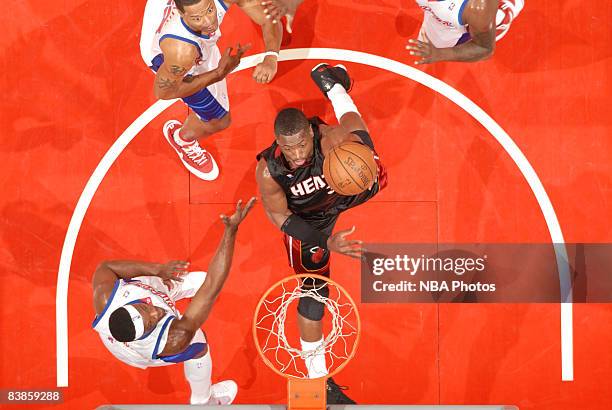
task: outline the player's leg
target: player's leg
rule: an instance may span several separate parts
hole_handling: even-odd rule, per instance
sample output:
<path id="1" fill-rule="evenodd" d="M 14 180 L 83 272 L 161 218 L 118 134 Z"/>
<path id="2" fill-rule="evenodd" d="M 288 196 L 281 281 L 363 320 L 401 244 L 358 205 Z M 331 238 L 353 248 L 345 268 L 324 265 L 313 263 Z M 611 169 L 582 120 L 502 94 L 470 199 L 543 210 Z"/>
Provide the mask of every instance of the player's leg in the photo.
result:
<path id="1" fill-rule="evenodd" d="M 367 126 L 363 120 L 357 108 L 349 94 L 352 82 L 345 67 L 341 65 L 333 67 L 327 64 L 323 63 L 314 67 L 311 73 L 311 77 L 325 96 L 330 100 L 339 123 L 350 132 L 357 130 L 368 130 Z"/>
<path id="2" fill-rule="evenodd" d="M 180 138 L 184 141 L 189 142 L 210 136 L 229 127 L 231 123 L 231 115 L 229 112 L 221 118 L 216 118 L 206 121 L 202 120 L 198 115 L 193 112 L 189 114 L 184 123 L 179 134 Z"/>
<path id="3" fill-rule="evenodd" d="M 206 349 L 195 357 L 184 362 L 184 374 L 190 386 L 191 392 L 190 402 L 192 405 L 197 404 L 231 404 L 237 393 L 237 386 L 235 382 L 231 380 L 222 381 L 213 385 L 211 381 L 212 369 L 212 361 L 210 353 L 209 345 L 206 345 Z M 202 331 L 198 330 L 191 343 L 206 343 L 206 338 Z"/>
<path id="4" fill-rule="evenodd" d="M 301 297 L 298 303 L 298 311 L 297 316 L 300 335 L 301 347 L 303 351 L 315 351 L 322 346 L 324 338 L 322 323 L 325 309 L 325 304 L 309 297 Z M 307 356 L 305 362 L 309 378 L 316 378 L 328 375 L 326 359 L 323 348 L 319 353 Z M 305 291 L 315 288 L 318 294 L 325 297 L 329 296 L 329 290 L 326 284 L 313 279 L 304 279 L 302 286 Z"/>
<path id="5" fill-rule="evenodd" d="M 183 124 L 175 120 L 168 121 L 164 126 L 164 135 L 169 143 L 176 151 L 184 165 L 195 175 L 204 180 L 215 180 L 219 173 L 219 169 L 212 155 L 201 146 L 198 139 L 206 137 L 229 127 L 231 120 L 231 115 L 229 111 L 229 103 L 227 92 L 226 81 L 222 80 L 190 96 L 183 99 L 192 111 Z"/>
<path id="6" fill-rule="evenodd" d="M 164 135 L 169 143 L 173 147 L 188 170 L 198 177 L 204 180 L 213 180 L 218 177 L 219 169 L 212 155 L 202 147 L 199 140 L 216 133 L 229 127 L 231 123 L 231 115 L 229 111 L 229 100 L 227 90 L 226 80 L 224 79 L 182 99 L 192 111 L 183 124 L 175 120 L 168 121 L 164 126 Z M 220 59 L 220 54 L 215 46 L 211 52 L 212 65 L 216 59 Z"/>
<path id="7" fill-rule="evenodd" d="M 285 234 L 284 238 L 290 265 L 296 274 L 315 274 L 329 277 L 330 252 L 317 246 L 306 244 Z M 314 351 L 322 346 L 324 338 L 322 323 L 325 309 L 325 304 L 311 298 L 302 297 L 298 303 L 298 325 L 302 351 Z M 328 373 L 326 358 L 322 348 L 320 353 L 308 356 L 305 360 L 305 364 L 308 371 L 308 378 L 325 377 Z M 330 377 L 327 381 L 327 404 L 356 404 L 343 392 L 346 388 L 335 383 Z M 305 279 L 302 285 L 304 289 L 316 288 L 318 294 L 327 297 L 329 293 L 329 289 L 318 281 L 311 279 Z M 328 223 L 323 230 L 329 234 L 333 231 L 337 216 L 329 219 Z"/>
<path id="8" fill-rule="evenodd" d="M 330 251 L 316 246 L 307 244 L 288 235 L 284 235 L 284 240 L 290 264 L 296 274 L 315 274 L 329 277 L 329 265 Z M 322 344 L 323 334 L 321 320 L 323 316 L 324 308 L 323 304 L 311 298 L 300 298 L 298 305 L 298 326 L 303 350 L 315 350 Z M 322 377 L 328 373 L 324 354 L 311 356 L 305 360 L 310 378 Z M 327 288 L 321 289 L 318 293 L 326 292 Z M 312 286 L 312 279 L 310 284 L 306 282 L 305 286 Z"/>

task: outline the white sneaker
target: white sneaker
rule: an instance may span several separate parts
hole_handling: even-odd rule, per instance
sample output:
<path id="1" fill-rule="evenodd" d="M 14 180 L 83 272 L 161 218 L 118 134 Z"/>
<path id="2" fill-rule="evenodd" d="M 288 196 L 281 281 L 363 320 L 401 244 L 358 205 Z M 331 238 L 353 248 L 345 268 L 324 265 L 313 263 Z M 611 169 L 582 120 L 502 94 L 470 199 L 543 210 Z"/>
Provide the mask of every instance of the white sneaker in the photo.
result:
<path id="1" fill-rule="evenodd" d="M 500 3 L 498 11 L 497 9 L 496 22 L 496 41 L 501 40 L 507 33 L 513 20 L 515 19 L 524 7 L 524 0 L 501 0 Z"/>
<path id="2" fill-rule="evenodd" d="M 178 133 L 182 125 L 179 121 L 171 120 L 165 123 L 163 129 L 163 133 L 168 143 L 172 146 L 187 169 L 193 174 L 199 178 L 208 181 L 215 180 L 219 174 L 219 169 L 214 159 L 211 154 L 201 147 L 197 140 L 186 144 L 184 142 L 179 143 L 180 138 Z"/>
<path id="3" fill-rule="evenodd" d="M 232 380 L 225 380 L 227 381 L 222 381 L 211 386 L 211 396 L 207 404 L 210 405 L 230 405 L 234 400 L 236 396 L 238 391 L 238 387 L 236 383 Z"/>

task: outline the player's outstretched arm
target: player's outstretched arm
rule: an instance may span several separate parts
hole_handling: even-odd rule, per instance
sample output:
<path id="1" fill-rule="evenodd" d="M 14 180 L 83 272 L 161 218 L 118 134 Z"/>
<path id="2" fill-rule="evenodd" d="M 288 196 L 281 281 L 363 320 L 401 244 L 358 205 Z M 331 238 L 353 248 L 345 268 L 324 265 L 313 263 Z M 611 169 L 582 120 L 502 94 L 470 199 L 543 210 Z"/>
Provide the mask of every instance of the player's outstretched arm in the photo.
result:
<path id="1" fill-rule="evenodd" d="M 193 46 L 182 41 L 171 39 L 167 39 L 162 42 L 161 47 L 164 54 L 164 62 L 157 71 L 154 86 L 155 97 L 162 99 L 170 99 L 187 97 L 216 82 L 220 81 L 237 67 L 243 54 L 250 48 L 250 43 L 245 46 L 237 45 L 235 55 L 232 47 L 227 48 L 221 58 L 217 68 L 208 72 L 193 76 L 186 76 L 187 72 L 191 69 L 197 57 L 197 50 Z"/>
<path id="2" fill-rule="evenodd" d="M 463 19 L 469 27 L 471 40 L 457 46 L 449 48 L 437 48 L 429 41 L 409 40 L 409 44 L 406 48 L 410 50 L 410 54 L 419 58 L 414 64 L 426 64 L 444 61 L 475 62 L 487 59 L 493 55 L 495 47 L 496 35 L 495 18 L 498 7 L 498 0 L 472 0 L 463 12 Z"/>
<path id="3" fill-rule="evenodd" d="M 267 54 L 262 62 L 257 65 L 253 72 L 253 78 L 259 83 L 269 83 L 275 77 L 277 70 L 277 62 L 283 34 L 282 26 L 279 22 L 275 22 L 271 19 L 267 19 L 262 5 L 260 0 L 236 0 L 236 4 L 257 24 L 261 26 L 265 49 Z"/>
<path id="4" fill-rule="evenodd" d="M 111 260 L 101 262 L 94 273 L 92 281 L 94 296 L 94 306 L 97 314 L 101 313 L 109 298 L 115 283 L 119 279 L 129 279 L 140 276 L 156 276 L 166 281 L 169 280 L 178 282 L 182 281 L 181 275 L 186 274 L 189 263 L 185 261 L 171 261 L 164 264 L 138 261 L 120 260 Z"/>
<path id="5" fill-rule="evenodd" d="M 247 215 L 254 204 L 256 198 L 252 197 L 244 207 L 242 201 L 238 202 L 234 214 L 230 216 L 220 215 L 225 227 L 224 232 L 216 252 L 209 265 L 205 281 L 195 294 L 181 319 L 172 322 L 168 335 L 168 340 L 165 347 L 160 355 L 168 355 L 180 353 L 187 348 L 195 333 L 206 320 L 228 276 L 231 266 L 238 227 Z"/>

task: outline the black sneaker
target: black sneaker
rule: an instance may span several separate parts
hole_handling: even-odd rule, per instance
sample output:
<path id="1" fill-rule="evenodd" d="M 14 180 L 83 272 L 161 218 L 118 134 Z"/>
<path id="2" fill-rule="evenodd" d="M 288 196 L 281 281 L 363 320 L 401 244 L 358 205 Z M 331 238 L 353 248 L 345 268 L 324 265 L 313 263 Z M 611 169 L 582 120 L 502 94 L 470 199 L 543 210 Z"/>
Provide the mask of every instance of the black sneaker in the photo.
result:
<path id="1" fill-rule="evenodd" d="M 341 65 L 338 65 L 333 67 L 326 63 L 321 63 L 313 68 L 311 72 L 311 77 L 315 83 L 327 98 L 327 92 L 336 84 L 341 84 L 348 93 L 352 86 L 352 82 L 345 67 Z"/>
<path id="2" fill-rule="evenodd" d="M 326 403 L 329 405 L 336 404 L 356 404 L 356 402 L 351 399 L 343 393 L 343 390 L 348 390 L 348 387 L 337 385 L 332 378 L 327 378 L 327 399 Z"/>

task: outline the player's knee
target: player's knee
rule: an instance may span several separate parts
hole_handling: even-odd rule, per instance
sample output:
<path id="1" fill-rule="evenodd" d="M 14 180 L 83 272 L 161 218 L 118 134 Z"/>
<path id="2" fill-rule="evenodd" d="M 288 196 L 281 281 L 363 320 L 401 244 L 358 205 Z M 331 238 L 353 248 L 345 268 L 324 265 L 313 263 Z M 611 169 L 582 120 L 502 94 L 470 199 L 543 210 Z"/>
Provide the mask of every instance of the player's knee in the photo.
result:
<path id="1" fill-rule="evenodd" d="M 313 298 L 309 297 L 301 297 L 298 303 L 298 310 L 299 314 L 307 319 L 315 321 L 320 321 L 323 317 L 325 308 L 325 304 Z M 327 286 L 321 287 L 318 285 L 316 293 L 326 299 L 329 295 L 329 289 Z M 306 286 L 303 288 L 308 289 Z"/>
<path id="2" fill-rule="evenodd" d="M 325 305 L 321 302 L 309 297 L 301 297 L 298 306 L 298 313 L 305 318 L 314 321 L 319 321 L 323 318 Z"/>

